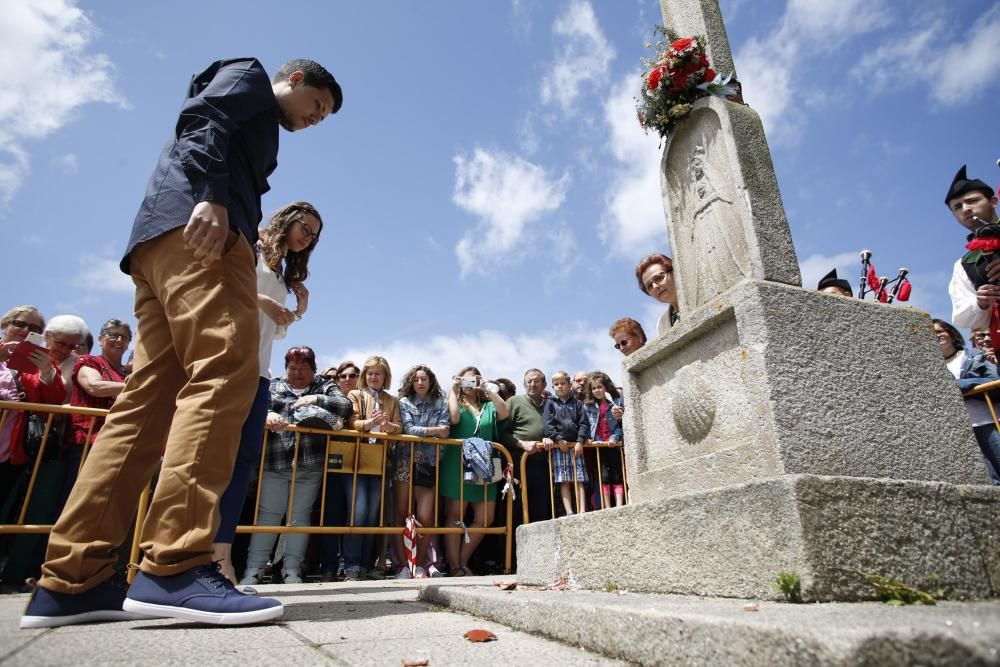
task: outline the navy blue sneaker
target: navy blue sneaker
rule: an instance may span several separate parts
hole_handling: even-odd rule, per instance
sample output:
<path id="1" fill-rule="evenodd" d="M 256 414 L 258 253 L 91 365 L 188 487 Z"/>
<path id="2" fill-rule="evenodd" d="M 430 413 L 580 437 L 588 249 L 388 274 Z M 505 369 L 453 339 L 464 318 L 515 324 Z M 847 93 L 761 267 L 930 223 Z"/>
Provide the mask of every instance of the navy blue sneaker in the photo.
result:
<path id="1" fill-rule="evenodd" d="M 117 575 L 102 582 L 93 588 L 82 593 L 70 594 L 50 591 L 37 586 L 18 625 L 23 629 L 57 627 L 68 625 L 102 621 L 137 620 L 145 617 L 122 609 L 128 586 L 123 577 Z"/>
<path id="2" fill-rule="evenodd" d="M 279 600 L 248 595 L 239 591 L 221 572 L 217 564 L 197 567 L 173 576 L 159 576 L 140 571 L 133 581 L 123 605 L 124 610 L 150 616 L 174 618 L 209 624 L 224 625 L 238 625 L 260 623 L 277 619 L 283 616 L 283 607 Z"/>

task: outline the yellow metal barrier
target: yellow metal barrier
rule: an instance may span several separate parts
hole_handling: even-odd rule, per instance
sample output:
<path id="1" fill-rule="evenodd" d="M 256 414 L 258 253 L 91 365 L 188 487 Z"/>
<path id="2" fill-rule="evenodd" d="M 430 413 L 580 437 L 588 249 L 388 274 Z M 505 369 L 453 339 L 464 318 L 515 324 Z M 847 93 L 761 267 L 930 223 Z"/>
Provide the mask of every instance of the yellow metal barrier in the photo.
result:
<path id="1" fill-rule="evenodd" d="M 384 526 L 384 512 L 379 512 L 379 526 L 355 526 L 354 513 L 358 474 L 376 474 L 380 476 L 380 499 L 385 496 L 387 451 L 390 443 L 409 444 L 408 512 L 414 512 L 413 470 L 415 461 L 413 454 L 414 444 L 421 443 L 444 446 L 462 447 L 462 440 L 347 430 L 332 431 L 288 425 L 285 430 L 296 433 L 293 460 L 297 461 L 302 433 L 326 436 L 326 462 L 320 497 L 320 524 L 324 523 L 328 473 L 352 475 L 350 514 L 347 526 L 293 526 L 289 524 L 293 511 L 297 467 L 293 466 L 285 526 L 258 526 L 261 491 L 268 435 L 264 437 L 260 463 L 253 525 L 238 525 L 236 533 L 278 533 L 398 535 L 403 533 L 403 526 Z M 482 526 L 454 527 L 440 527 L 438 507 L 441 457 L 439 447 L 436 456 L 434 526 L 418 527 L 418 532 L 427 535 L 466 533 L 505 535 L 505 571 L 510 573 L 512 553 L 513 494 L 506 494 L 507 519 L 504 526 L 492 527 L 486 524 L 486 514 Z M 460 502 L 488 502 L 488 485 L 483 485 L 483 501 L 466 499 L 463 466 L 458 466 Z M 500 443 L 494 443 L 494 450 L 500 454 L 507 465 L 513 465 L 511 454 Z M 339 463 L 338 467 L 330 467 L 331 458 Z"/>
<path id="2" fill-rule="evenodd" d="M 552 519 L 556 517 L 555 506 L 555 493 L 552 463 L 552 452 L 558 448 L 555 444 L 543 451 L 527 452 L 521 457 L 520 466 L 520 478 L 522 498 L 522 524 L 531 523 L 527 499 L 530 492 L 528 487 L 527 464 L 529 457 L 543 453 L 547 455 L 550 506 Z M 601 500 L 601 509 L 605 509 L 600 457 L 602 449 L 621 448 L 623 443 L 617 442 L 590 442 L 584 445 L 584 449 L 594 449 L 596 454 L 596 468 L 598 485 L 602 492 L 598 494 Z M 576 513 L 580 513 L 586 499 L 580 497 L 576 465 L 577 456 L 571 449 L 572 462 L 575 509 Z M 628 475 L 624 452 L 622 452 L 621 461 L 623 477 L 624 504 L 628 504 Z"/>
<path id="3" fill-rule="evenodd" d="M 382 511 L 378 526 L 354 526 L 354 504 L 358 474 L 380 474 L 382 492 L 379 497 L 384 497 L 388 443 L 410 444 L 410 471 L 408 487 L 408 511 L 413 512 L 413 446 L 418 443 L 462 447 L 459 439 L 431 438 L 347 430 L 331 431 L 289 426 L 285 430 L 296 432 L 293 461 L 297 461 L 302 433 L 327 437 L 325 473 L 352 474 L 351 515 L 347 526 L 257 526 L 266 449 L 268 439 L 266 433 L 262 447 L 253 525 L 237 526 L 237 533 L 377 534 L 402 534 L 403 526 L 385 526 Z M 0 524 L 0 534 L 48 534 L 52 528 L 51 524 L 25 524 L 24 519 L 48 440 L 52 420 L 56 414 L 91 416 L 88 432 L 88 441 L 97 420 L 107 416 L 107 410 L 57 405 L 0 401 L 0 430 L 7 419 L 16 418 L 16 412 L 26 411 L 49 414 L 40 449 L 35 459 L 18 522 L 14 524 Z M 510 572 L 512 547 L 513 494 L 506 494 L 506 525 L 495 527 L 485 525 L 464 527 L 441 527 L 438 520 L 438 493 L 435 493 L 435 517 L 433 526 L 418 528 L 425 535 L 463 533 L 501 534 L 505 536 L 505 571 Z M 150 489 L 147 485 L 139 500 L 130 561 L 137 564 L 139 556 L 139 533 L 148 508 Z M 287 514 L 289 522 L 294 504 L 296 469 L 293 465 Z M 508 465 L 512 465 L 511 455 L 501 444 L 495 443 L 494 448 Z M 324 473 L 321 497 L 320 524 L 324 519 L 327 477 Z M 440 448 L 436 457 L 434 490 L 438 491 L 440 479 Z M 331 454 L 339 456 L 339 467 L 330 468 Z M 460 501 L 464 502 L 464 478 L 460 484 Z M 483 485 L 483 503 L 488 499 L 488 485 Z M 89 446 L 84 444 L 83 461 L 89 452 Z M 460 464 L 459 475 L 463 478 L 463 468 Z M 374 444 L 369 444 L 370 439 L 379 440 Z"/>

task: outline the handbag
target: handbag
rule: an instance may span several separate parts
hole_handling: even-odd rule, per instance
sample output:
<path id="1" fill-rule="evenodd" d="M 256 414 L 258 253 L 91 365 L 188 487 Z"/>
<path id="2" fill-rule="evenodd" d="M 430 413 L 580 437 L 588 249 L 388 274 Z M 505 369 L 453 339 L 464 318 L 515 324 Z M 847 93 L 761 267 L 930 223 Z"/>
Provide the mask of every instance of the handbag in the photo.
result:
<path id="1" fill-rule="evenodd" d="M 26 424 L 22 442 L 24 451 L 29 460 L 34 460 L 38 454 L 45 436 L 47 417 L 34 412 L 26 412 Z M 48 461 L 56 460 L 60 455 L 63 444 L 63 420 L 61 415 L 55 415 L 49 428 L 48 439 L 43 460 Z M 19 402 L 28 402 L 26 393 L 18 377 L 20 373 L 12 374 L 19 397 Z"/>

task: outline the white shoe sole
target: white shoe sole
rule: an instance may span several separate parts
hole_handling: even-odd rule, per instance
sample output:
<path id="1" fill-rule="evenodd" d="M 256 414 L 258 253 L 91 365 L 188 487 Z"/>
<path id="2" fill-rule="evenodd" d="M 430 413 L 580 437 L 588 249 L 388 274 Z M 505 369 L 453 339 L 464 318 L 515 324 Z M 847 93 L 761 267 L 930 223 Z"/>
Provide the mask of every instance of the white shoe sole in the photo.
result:
<path id="1" fill-rule="evenodd" d="M 210 612 L 166 605 L 147 603 L 126 598 L 123 605 L 123 610 L 147 616 L 154 616 L 164 618 L 173 618 L 195 622 L 216 625 L 240 625 L 261 623 L 282 618 L 284 609 L 282 605 L 254 611 L 242 612 Z"/>
<path id="2" fill-rule="evenodd" d="M 109 610 L 99 610 L 73 615 L 49 617 L 45 616 L 22 616 L 19 623 L 20 629 L 48 628 L 96 622 L 142 620 L 148 618 L 146 614 L 133 613 L 129 611 Z"/>

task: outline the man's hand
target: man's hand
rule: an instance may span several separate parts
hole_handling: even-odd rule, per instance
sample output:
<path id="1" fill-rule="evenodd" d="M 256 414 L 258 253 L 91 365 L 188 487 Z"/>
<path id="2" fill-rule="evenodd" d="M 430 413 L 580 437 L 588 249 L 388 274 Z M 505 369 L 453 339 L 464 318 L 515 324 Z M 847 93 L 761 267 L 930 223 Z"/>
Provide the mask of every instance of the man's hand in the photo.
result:
<path id="1" fill-rule="evenodd" d="M 985 284 L 978 288 L 976 294 L 978 307 L 983 310 L 990 309 L 993 301 L 1000 299 L 1000 286 L 991 284 Z"/>
<path id="2" fill-rule="evenodd" d="M 294 402 L 290 407 L 293 409 L 304 406 L 311 405 L 315 405 L 317 402 L 317 395 L 309 395 L 301 397 Z"/>
<path id="3" fill-rule="evenodd" d="M 551 439 L 544 436 L 541 442 L 541 447 L 546 450 L 551 449 L 555 442 Z"/>
<path id="4" fill-rule="evenodd" d="M 567 453 L 571 446 L 576 443 L 570 443 L 564 440 L 559 440 L 556 444 L 561 452 Z"/>
<path id="5" fill-rule="evenodd" d="M 578 442 L 574 444 L 573 450 L 576 457 L 580 457 L 584 456 L 584 447 L 582 442 Z"/>
<path id="6" fill-rule="evenodd" d="M 196 260 L 200 260 L 203 266 L 207 267 L 222 257 L 226 241 L 229 234 L 228 212 L 225 206 L 212 202 L 199 202 L 194 208 L 190 218 L 183 233 L 187 248 L 194 250 L 194 256 Z"/>
<path id="7" fill-rule="evenodd" d="M 992 282 L 997 282 L 1000 277 L 1000 258 L 993 260 L 987 264 L 986 269 L 987 278 Z"/>
<path id="8" fill-rule="evenodd" d="M 279 414 L 270 411 L 267 416 L 265 425 L 267 429 L 274 432 L 284 430 L 288 424 Z"/>

